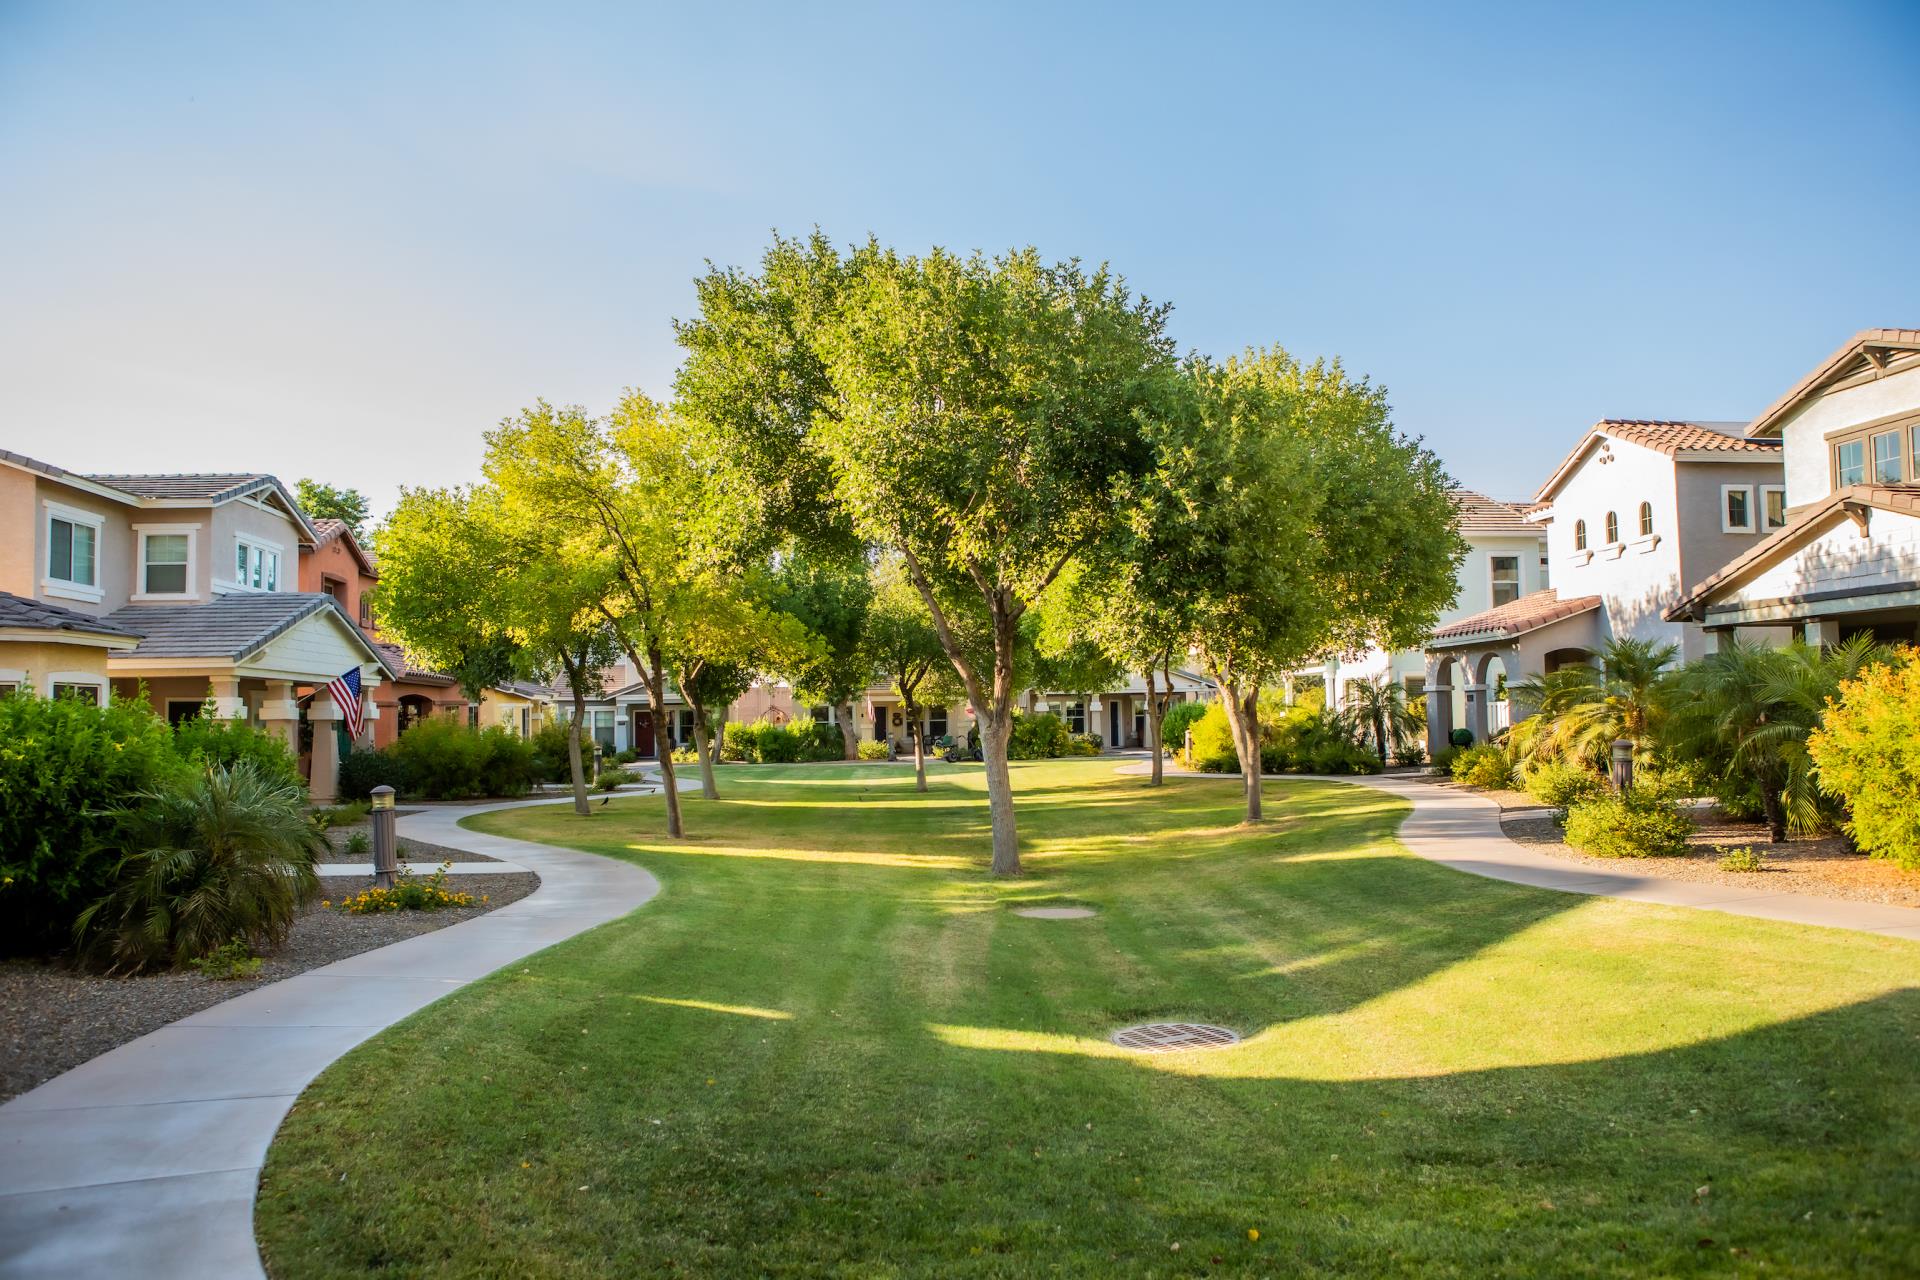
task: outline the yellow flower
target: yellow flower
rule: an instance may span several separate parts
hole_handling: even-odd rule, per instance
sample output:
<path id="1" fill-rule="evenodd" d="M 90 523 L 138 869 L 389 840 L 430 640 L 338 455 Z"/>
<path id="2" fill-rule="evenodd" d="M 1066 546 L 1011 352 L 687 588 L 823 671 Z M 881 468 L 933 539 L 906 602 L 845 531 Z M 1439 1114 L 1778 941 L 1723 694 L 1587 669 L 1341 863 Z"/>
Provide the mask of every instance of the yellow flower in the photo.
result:
<path id="1" fill-rule="evenodd" d="M 1248 1228 L 1247 1235 L 1250 1242 L 1257 1242 L 1260 1237 L 1260 1233 L 1258 1229 Z"/>

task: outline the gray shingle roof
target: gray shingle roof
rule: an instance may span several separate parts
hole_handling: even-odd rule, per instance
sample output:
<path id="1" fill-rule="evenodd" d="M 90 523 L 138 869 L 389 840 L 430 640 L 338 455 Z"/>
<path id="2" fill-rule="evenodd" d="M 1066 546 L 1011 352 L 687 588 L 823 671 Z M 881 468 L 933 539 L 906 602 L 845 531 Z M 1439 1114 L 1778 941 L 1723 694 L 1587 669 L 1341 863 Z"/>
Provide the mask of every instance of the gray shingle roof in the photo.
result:
<path id="1" fill-rule="evenodd" d="M 228 594 L 203 604 L 153 605 L 129 605 L 108 616 L 109 620 L 144 634 L 132 656 L 147 658 L 244 658 L 314 614 L 331 609 L 354 635 L 361 634 L 332 597 L 320 593 L 270 592 Z"/>
<path id="2" fill-rule="evenodd" d="M 201 473 L 197 474 L 88 474 L 85 478 L 143 497 L 163 499 L 192 499 L 217 503 L 276 484 L 272 476 L 255 473 Z"/>
<path id="3" fill-rule="evenodd" d="M 110 620 L 34 599 L 0 591 L 0 628 L 78 632 L 138 638 L 142 632 Z"/>

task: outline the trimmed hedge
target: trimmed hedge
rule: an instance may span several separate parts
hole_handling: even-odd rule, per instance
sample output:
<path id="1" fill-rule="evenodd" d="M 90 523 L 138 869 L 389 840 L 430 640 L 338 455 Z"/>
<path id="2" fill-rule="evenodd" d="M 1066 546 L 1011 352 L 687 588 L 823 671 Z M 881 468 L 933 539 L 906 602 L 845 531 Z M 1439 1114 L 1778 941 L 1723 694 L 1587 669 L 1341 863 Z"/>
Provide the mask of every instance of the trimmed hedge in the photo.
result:
<path id="1" fill-rule="evenodd" d="M 1491 744 L 1481 744 L 1463 749 L 1452 758 L 1450 769 L 1453 777 L 1469 786 L 1481 789 L 1505 789 L 1513 784 L 1513 764 L 1504 749 Z"/>
<path id="2" fill-rule="evenodd" d="M 1566 822 L 1567 844 L 1595 857 L 1624 857 L 1679 856 L 1687 852 L 1687 840 L 1695 826 L 1672 801 L 1635 788 L 1624 795 L 1606 792 L 1572 806 Z"/>

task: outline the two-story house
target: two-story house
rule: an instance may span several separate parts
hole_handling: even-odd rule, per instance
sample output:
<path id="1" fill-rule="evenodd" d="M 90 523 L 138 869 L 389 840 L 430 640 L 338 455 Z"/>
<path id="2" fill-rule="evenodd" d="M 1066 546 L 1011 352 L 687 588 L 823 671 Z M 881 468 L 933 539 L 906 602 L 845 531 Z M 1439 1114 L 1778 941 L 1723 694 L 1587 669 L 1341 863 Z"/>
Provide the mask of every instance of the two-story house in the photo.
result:
<path id="1" fill-rule="evenodd" d="M 1746 432 L 1744 423 L 1605 419 L 1590 429 L 1538 491 L 1526 515 L 1545 530 L 1551 586 L 1439 627 L 1427 644 L 1428 748 L 1437 751 L 1460 722 L 1480 740 L 1502 727 L 1509 713 L 1498 705 L 1507 687 L 1570 663 L 1588 663 L 1608 638 L 1633 637 L 1674 645 L 1683 661 L 1705 653 L 1712 644 L 1700 626 L 1666 616 L 1693 583 L 1750 550 L 1786 519 L 1780 442 Z"/>
<path id="2" fill-rule="evenodd" d="M 83 475 L 0 449 L 0 684 L 66 697 L 144 696 L 171 721 L 196 714 L 210 697 L 219 715 L 243 717 L 279 733 L 298 752 L 303 719 L 312 726 L 311 791 L 320 800 L 334 795 L 339 744 L 330 728 L 341 719 L 325 686 L 350 669 L 358 669 L 363 690 L 374 692 L 395 673 L 333 598 L 296 590 L 297 557 L 317 534 L 279 481 L 263 474 Z M 369 697 L 368 715 L 378 717 L 378 703 Z"/>
<path id="3" fill-rule="evenodd" d="M 1523 508 L 1464 488 L 1452 490 L 1457 513 L 1457 528 L 1469 546 L 1456 577 L 1456 595 L 1437 620 L 1440 626 L 1502 606 L 1549 587 L 1546 534 L 1541 527 L 1529 520 Z M 1357 655 L 1329 657 L 1322 668 L 1304 668 L 1294 673 L 1289 690 L 1317 674 L 1323 683 L 1326 707 L 1336 712 L 1345 707 L 1350 683 L 1385 678 L 1401 682 L 1410 703 L 1424 697 L 1427 673 L 1426 652 L 1417 648 L 1390 653 L 1376 646 Z M 1464 715 L 1464 694 L 1452 691 L 1456 717 Z"/>
<path id="4" fill-rule="evenodd" d="M 1789 633 L 1827 645 L 1864 631 L 1883 641 L 1920 641 L 1920 328 L 1863 330 L 1808 373 L 1744 429 L 1749 437 L 1784 440 L 1784 511 L 1771 535 L 1711 574 L 1689 579 L 1695 584 L 1666 614 L 1674 623 L 1702 627 L 1718 637 L 1738 633 L 1771 641 Z"/>

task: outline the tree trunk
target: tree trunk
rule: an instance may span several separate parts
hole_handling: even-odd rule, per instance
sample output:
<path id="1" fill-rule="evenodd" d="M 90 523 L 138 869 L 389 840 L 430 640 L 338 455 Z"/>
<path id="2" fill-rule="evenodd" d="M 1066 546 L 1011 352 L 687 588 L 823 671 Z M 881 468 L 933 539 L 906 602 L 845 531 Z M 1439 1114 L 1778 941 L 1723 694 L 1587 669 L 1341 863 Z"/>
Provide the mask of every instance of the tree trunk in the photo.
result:
<path id="1" fill-rule="evenodd" d="M 981 737 L 988 794 L 992 835 L 992 873 L 997 876 L 1013 876 L 1021 873 L 1008 752 L 1011 732 L 1011 703 L 1005 709 L 980 717 Z"/>
<path id="2" fill-rule="evenodd" d="M 1151 759 L 1150 785 L 1158 786 L 1163 784 L 1163 745 L 1161 740 L 1159 700 L 1156 691 L 1155 675 L 1150 662 L 1145 671 L 1147 727 L 1150 739 Z"/>
<path id="3" fill-rule="evenodd" d="M 860 740 L 853 713 L 854 702 L 850 700 L 837 705 L 836 712 L 843 739 L 844 759 L 853 760 L 859 759 L 858 745 Z"/>
<path id="4" fill-rule="evenodd" d="M 652 717 L 657 761 L 660 766 L 666 805 L 667 834 L 674 839 L 683 838 L 684 832 L 664 700 L 665 683 L 662 659 L 657 650 L 649 650 L 649 662 L 643 669 L 654 713 Z"/>
<path id="5" fill-rule="evenodd" d="M 1254 686 L 1242 694 L 1238 680 L 1231 676 L 1222 677 L 1216 674 L 1215 681 L 1221 692 L 1223 706 L 1235 743 L 1246 792 L 1246 821 L 1252 823 L 1262 821 L 1261 767 L 1257 707 L 1258 685 Z"/>
<path id="6" fill-rule="evenodd" d="M 1763 808 L 1769 831 L 1769 842 L 1776 844 L 1783 842 L 1786 838 L 1786 815 L 1779 791 L 1769 785 L 1763 784 L 1762 789 Z"/>
<path id="7" fill-rule="evenodd" d="M 694 714 L 693 727 L 696 755 L 701 775 L 703 799 L 712 801 L 719 799 L 712 755 L 708 751 L 709 734 L 707 713 L 704 705 L 694 704 L 692 708 Z"/>
<path id="8" fill-rule="evenodd" d="M 583 762 L 582 724 L 584 719 L 585 699 L 582 690 L 576 685 L 573 691 L 573 718 L 568 739 L 569 761 L 575 812 L 581 816 L 591 816 L 592 810 L 589 802 Z"/>
<path id="9" fill-rule="evenodd" d="M 917 791 L 923 793 L 927 791 L 925 763 L 924 738 L 919 710 L 911 695 L 903 693 L 903 708 L 912 745 Z"/>
<path id="10" fill-rule="evenodd" d="M 1379 759 L 1384 767 L 1388 762 L 1388 752 L 1385 719 L 1381 712 L 1377 708 L 1373 714 L 1374 728 L 1378 749 Z"/>

